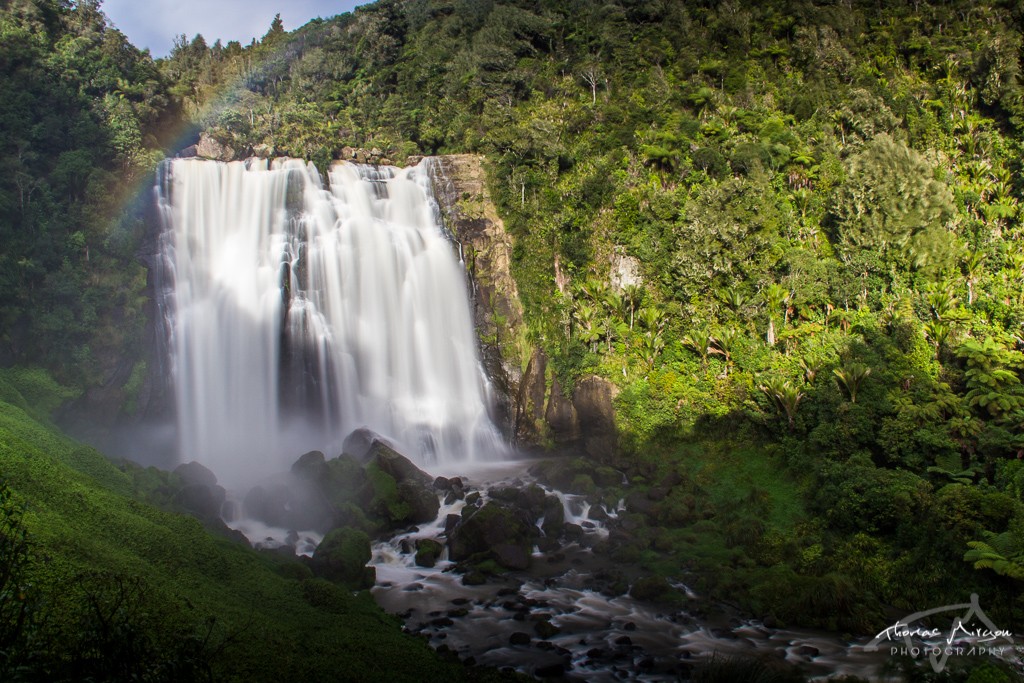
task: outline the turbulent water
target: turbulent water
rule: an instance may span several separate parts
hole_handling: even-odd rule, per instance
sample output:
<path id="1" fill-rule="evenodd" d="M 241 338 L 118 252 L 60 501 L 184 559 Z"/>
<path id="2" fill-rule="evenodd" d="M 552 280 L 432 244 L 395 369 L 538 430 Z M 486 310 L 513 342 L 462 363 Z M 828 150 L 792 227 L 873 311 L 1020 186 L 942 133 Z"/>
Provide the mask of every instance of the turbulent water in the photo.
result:
<path id="1" fill-rule="evenodd" d="M 182 159 L 166 162 L 157 189 L 164 222 L 160 248 L 164 263 L 161 305 L 167 330 L 176 399 L 180 459 L 201 461 L 229 482 L 244 482 L 287 467 L 303 449 L 317 448 L 336 455 L 346 434 L 364 426 L 390 439 L 423 465 L 485 460 L 505 450 L 488 413 L 489 389 L 479 361 L 465 277 L 452 244 L 445 236 L 430 185 L 430 159 L 411 169 L 380 168 L 341 163 L 332 166 L 326 188 L 314 166 L 296 160 L 221 162 Z"/>

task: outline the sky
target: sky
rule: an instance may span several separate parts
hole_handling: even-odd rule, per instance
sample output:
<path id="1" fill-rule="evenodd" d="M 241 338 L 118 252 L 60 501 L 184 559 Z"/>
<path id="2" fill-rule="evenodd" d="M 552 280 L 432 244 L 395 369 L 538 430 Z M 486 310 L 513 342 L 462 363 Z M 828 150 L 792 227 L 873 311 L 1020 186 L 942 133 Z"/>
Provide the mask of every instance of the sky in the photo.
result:
<path id="1" fill-rule="evenodd" d="M 190 40 L 200 32 L 210 46 L 219 38 L 224 43 L 234 39 L 246 46 L 253 38 L 259 39 L 267 32 L 275 15 L 279 13 L 286 30 L 291 31 L 317 17 L 325 18 L 352 11 L 357 5 L 366 4 L 370 0 L 102 0 L 101 8 L 113 25 L 126 35 L 131 43 L 140 49 L 149 48 L 153 58 L 164 57 L 169 54 L 176 36 L 183 34 Z"/>

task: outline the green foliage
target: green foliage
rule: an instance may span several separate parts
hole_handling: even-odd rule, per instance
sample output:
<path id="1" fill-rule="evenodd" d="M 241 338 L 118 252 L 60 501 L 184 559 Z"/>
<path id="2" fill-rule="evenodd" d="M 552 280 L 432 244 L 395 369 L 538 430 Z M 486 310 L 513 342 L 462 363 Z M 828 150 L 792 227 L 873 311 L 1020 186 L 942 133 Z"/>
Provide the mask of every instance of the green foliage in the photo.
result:
<path id="1" fill-rule="evenodd" d="M 31 583 L 31 565 L 33 561 L 28 533 L 23 521 L 24 506 L 16 501 L 6 482 L 0 482 L 0 672 L 6 680 L 14 678 L 17 671 L 31 657 L 41 599 L 35 587 Z"/>
<path id="2" fill-rule="evenodd" d="M 10 362 L 44 364 L 66 381 L 81 385 L 106 379 L 107 368 L 99 368 L 112 355 L 136 353 L 143 315 L 138 305 L 144 279 L 140 265 L 127 263 L 137 250 L 139 234 L 124 239 L 135 216 L 124 207 L 135 184 L 145 177 L 162 154 L 156 149 L 169 128 L 175 112 L 168 99 L 167 87 L 150 57 L 131 46 L 120 32 L 108 26 L 97 2 L 13 1 L 0 8 L 0 63 L 5 71 L 0 87 L 0 168 L 0 357 Z"/>
<path id="3" fill-rule="evenodd" d="M 832 370 L 838 381 L 846 391 L 851 403 L 856 403 L 857 395 L 861 386 L 871 373 L 871 369 L 862 363 L 854 362 L 850 362 Z"/>
<path id="4" fill-rule="evenodd" d="M 963 559 L 972 563 L 975 569 L 989 569 L 1002 576 L 1024 581 L 1024 545 L 1018 535 L 1010 531 L 997 534 L 985 531 L 985 541 L 972 541 L 967 544 L 970 549 L 965 553 Z"/>
<path id="5" fill-rule="evenodd" d="M 793 386 L 787 381 L 776 378 L 770 378 L 760 388 L 786 417 L 790 431 L 793 430 L 797 407 L 804 394 L 799 388 Z"/>
<path id="6" fill-rule="evenodd" d="M 5 482 L 0 488 L 0 633 L 0 672 L 15 672 L 4 680 L 126 680 L 167 681 L 333 679 L 370 680 L 466 680 L 465 668 L 438 660 L 423 642 L 401 635 L 399 621 L 382 613 L 368 597 L 358 598 L 345 591 L 325 590 L 306 574 L 293 579 L 282 575 L 275 563 L 244 546 L 208 535 L 194 519 L 157 510 L 64 463 L 76 461 L 75 451 L 83 448 L 9 404 L 0 401 L 0 468 Z M 126 475 L 102 458 L 92 468 L 110 481 Z"/>
<path id="7" fill-rule="evenodd" d="M 951 262 L 953 251 L 948 224 L 953 215 L 953 197 L 948 187 L 935 179 L 935 170 L 921 154 L 886 135 L 880 135 L 866 144 L 862 151 L 848 160 L 846 172 L 848 180 L 843 186 L 833 207 L 837 227 L 838 247 L 842 258 L 876 268 L 886 268 L 892 262 L 899 266 L 940 270 Z"/>
<path id="8" fill-rule="evenodd" d="M 0 401 L 17 406 L 41 421 L 48 421 L 52 413 L 66 401 L 77 397 L 77 392 L 57 383 L 49 373 L 39 368 L 13 367 L 0 370 Z"/>
<path id="9" fill-rule="evenodd" d="M 983 343 L 972 339 L 965 340 L 958 351 L 958 355 L 965 360 L 967 367 L 965 378 L 968 391 L 965 397 L 970 405 L 977 406 L 994 418 L 999 418 L 1020 411 L 1024 406 L 1024 387 L 1015 369 L 1024 366 L 1024 359 L 1019 352 L 1009 351 L 990 337 L 986 337 Z"/>
<path id="10" fill-rule="evenodd" d="M 327 578 L 356 587 L 369 587 L 363 585 L 366 575 L 365 568 L 371 557 L 370 539 L 364 531 L 343 527 L 330 531 L 318 547 L 313 560 L 327 569 L 321 573 Z"/>

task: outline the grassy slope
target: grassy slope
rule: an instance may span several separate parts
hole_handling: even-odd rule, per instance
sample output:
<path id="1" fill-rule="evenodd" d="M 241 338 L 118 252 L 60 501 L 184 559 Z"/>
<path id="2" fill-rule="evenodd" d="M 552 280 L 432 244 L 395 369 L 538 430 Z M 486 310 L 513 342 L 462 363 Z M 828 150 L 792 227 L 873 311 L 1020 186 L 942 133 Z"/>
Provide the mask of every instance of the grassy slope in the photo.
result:
<path id="1" fill-rule="evenodd" d="M 166 513 L 131 498 L 132 480 L 95 450 L 80 446 L 28 413 L 23 388 L 39 387 L 38 376 L 26 381 L 0 381 L 0 471 L 17 497 L 28 504 L 25 519 L 37 558 L 34 578 L 55 605 L 84 573 L 101 570 L 140 578 L 147 587 L 147 606 L 161 605 L 183 623 L 199 629 L 211 616 L 216 618 L 214 641 L 229 641 L 214 666 L 220 678 L 231 680 L 464 680 L 467 673 L 458 666 L 439 660 L 422 641 L 401 634 L 399 621 L 382 613 L 367 594 L 354 596 L 318 580 L 303 579 L 302 568 L 263 556 L 240 545 L 211 536 L 193 518 Z"/>

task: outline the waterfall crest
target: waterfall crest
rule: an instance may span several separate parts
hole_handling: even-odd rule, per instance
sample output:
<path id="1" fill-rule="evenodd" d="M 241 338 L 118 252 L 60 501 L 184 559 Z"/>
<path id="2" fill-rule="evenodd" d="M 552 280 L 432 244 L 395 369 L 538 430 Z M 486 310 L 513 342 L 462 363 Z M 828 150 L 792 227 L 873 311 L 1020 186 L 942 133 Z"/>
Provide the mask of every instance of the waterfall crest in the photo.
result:
<path id="1" fill-rule="evenodd" d="M 451 243 L 444 236 L 430 182 L 428 160 L 409 170 L 338 163 L 331 168 L 327 188 L 313 165 L 291 159 L 223 163 L 189 158 L 165 162 L 156 190 L 164 221 L 160 247 L 164 270 L 159 302 L 167 330 L 176 398 L 180 459 L 201 461 L 227 480 L 249 480 L 287 467 L 301 451 L 315 447 L 336 456 L 347 433 L 364 426 L 388 438 L 423 466 L 499 458 L 506 449 L 488 414 L 490 388 L 480 364 L 464 274 Z"/>

